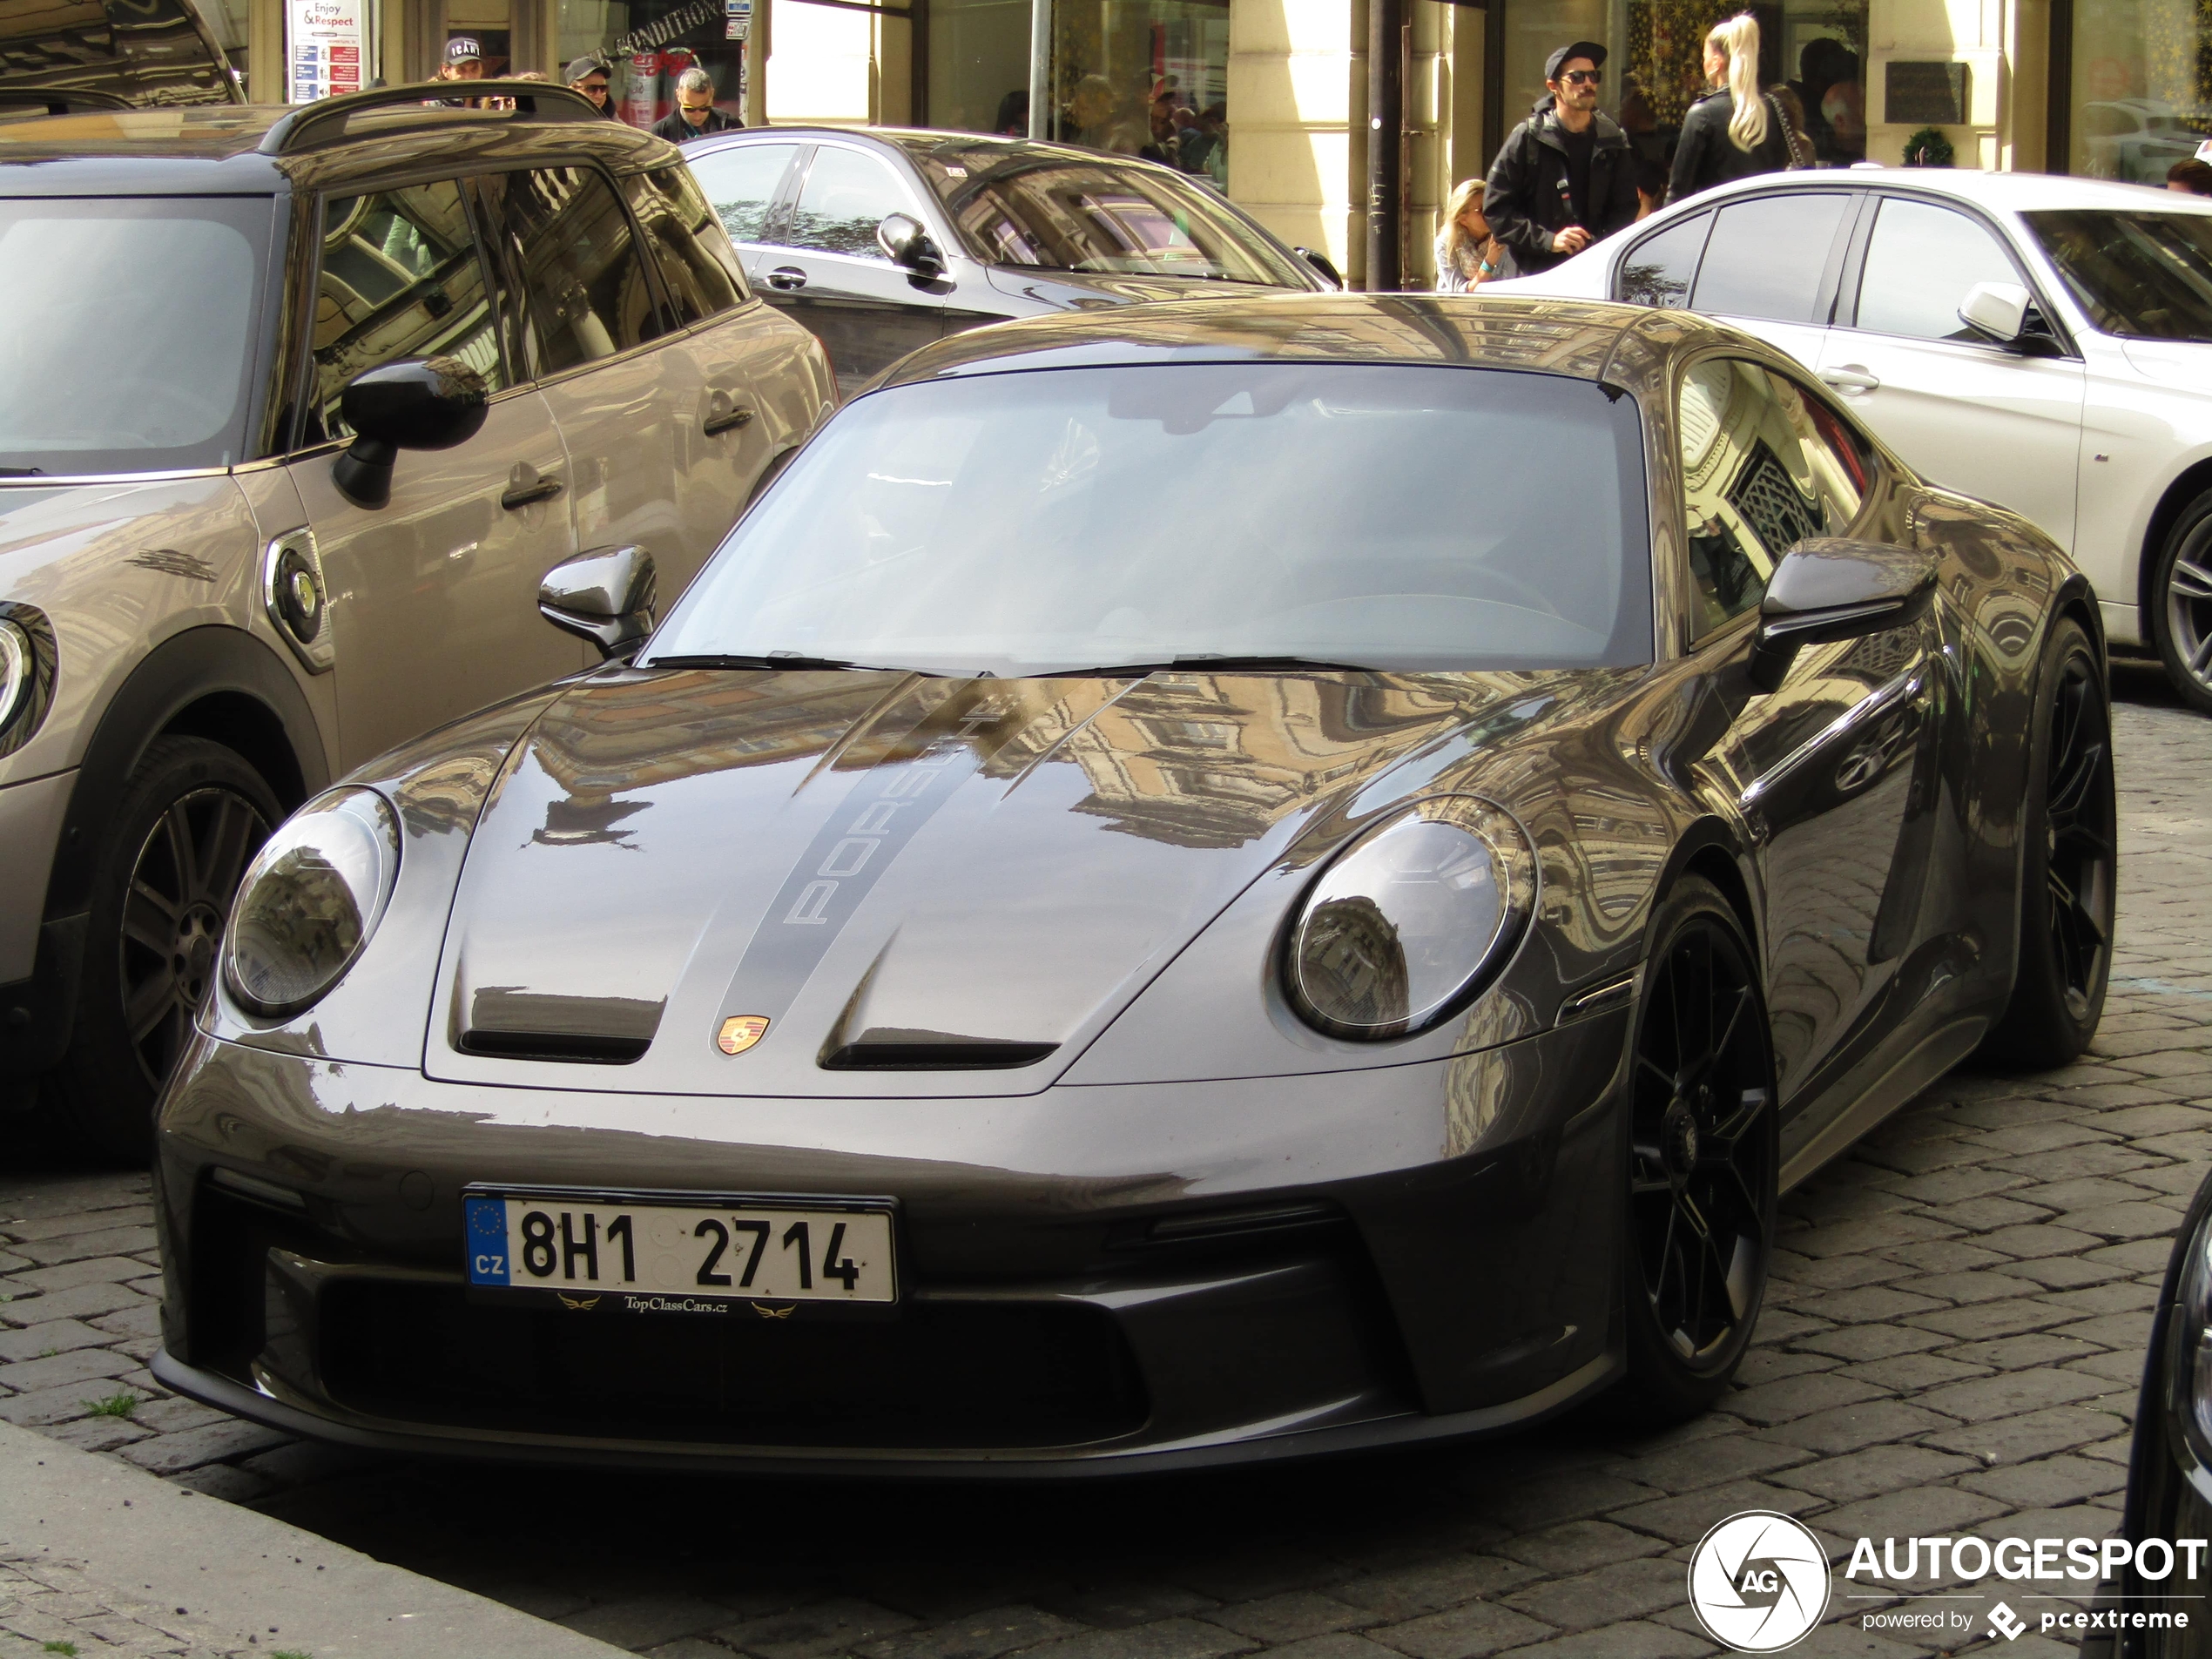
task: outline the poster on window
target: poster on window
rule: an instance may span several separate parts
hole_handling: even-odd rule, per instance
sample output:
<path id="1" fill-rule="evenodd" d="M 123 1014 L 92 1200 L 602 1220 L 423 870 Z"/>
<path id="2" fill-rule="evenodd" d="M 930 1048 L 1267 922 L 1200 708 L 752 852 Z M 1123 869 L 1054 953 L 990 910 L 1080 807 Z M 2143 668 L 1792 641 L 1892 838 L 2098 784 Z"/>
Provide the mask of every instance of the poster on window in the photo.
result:
<path id="1" fill-rule="evenodd" d="M 288 102 L 304 105 L 328 96 L 361 91 L 364 84 L 365 0 L 287 0 L 287 24 L 289 70 Z"/>

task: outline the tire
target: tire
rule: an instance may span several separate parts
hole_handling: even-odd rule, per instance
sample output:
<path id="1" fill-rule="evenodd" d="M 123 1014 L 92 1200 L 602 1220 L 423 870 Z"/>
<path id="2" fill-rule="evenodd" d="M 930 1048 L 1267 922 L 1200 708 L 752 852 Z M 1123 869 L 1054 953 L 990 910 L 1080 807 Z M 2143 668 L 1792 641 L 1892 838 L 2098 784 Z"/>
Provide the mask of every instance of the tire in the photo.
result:
<path id="1" fill-rule="evenodd" d="M 266 782 L 234 752 L 204 738 L 171 736 L 154 739 L 132 771 L 95 860 L 89 926 L 71 1042 L 47 1087 L 57 1129 L 80 1149 L 104 1158 L 143 1164 L 151 1153 L 153 1108 L 162 1083 L 191 1036 L 193 1011 L 212 981 L 222 928 L 245 867 L 284 813 Z"/>
<path id="2" fill-rule="evenodd" d="M 1722 1398 L 1749 1345 L 1764 1293 L 1775 1231 L 1778 1146 L 1771 1035 L 1754 960 L 1732 907 L 1711 882 L 1690 875 L 1679 881 L 1660 907 L 1636 1020 L 1621 1269 L 1628 1369 L 1618 1399 L 1626 1415 L 1647 1424 L 1680 1421 L 1709 1409 Z"/>
<path id="3" fill-rule="evenodd" d="M 2047 1069 L 2071 1062 L 2087 1049 L 2097 1031 L 2107 988 L 2116 894 L 2116 816 L 2108 686 L 2088 634 L 2070 617 L 2054 626 L 2038 676 L 2029 738 L 2029 771 L 2020 830 L 2018 959 L 2013 989 L 2004 1014 L 1981 1045 L 1986 1057 L 2013 1065 Z"/>
<path id="4" fill-rule="evenodd" d="M 2212 714 L 2212 490 L 2191 501 L 2169 532 L 2155 570 L 2149 609 L 2153 640 L 2169 680 L 2184 700 L 2200 714 Z"/>

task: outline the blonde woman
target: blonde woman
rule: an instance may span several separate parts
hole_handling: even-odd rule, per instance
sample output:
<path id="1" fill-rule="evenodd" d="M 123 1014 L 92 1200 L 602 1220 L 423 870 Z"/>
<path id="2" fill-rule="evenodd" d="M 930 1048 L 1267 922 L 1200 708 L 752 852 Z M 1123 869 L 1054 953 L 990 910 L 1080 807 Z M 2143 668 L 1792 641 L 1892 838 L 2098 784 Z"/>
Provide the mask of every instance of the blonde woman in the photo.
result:
<path id="1" fill-rule="evenodd" d="M 1500 274 L 1504 258 L 1504 245 L 1494 236 L 1484 214 L 1485 179 L 1478 177 L 1462 182 L 1453 190 L 1446 205 L 1445 223 L 1434 242 L 1437 293 L 1464 293 Z"/>
<path id="2" fill-rule="evenodd" d="M 1710 91 L 1696 102 L 1683 119 L 1667 199 L 1669 204 L 1721 183 L 1758 172 L 1784 170 L 1791 159 L 1783 115 L 1759 85 L 1760 30 L 1755 17 L 1745 12 L 1715 26 L 1704 40 L 1703 67 Z"/>

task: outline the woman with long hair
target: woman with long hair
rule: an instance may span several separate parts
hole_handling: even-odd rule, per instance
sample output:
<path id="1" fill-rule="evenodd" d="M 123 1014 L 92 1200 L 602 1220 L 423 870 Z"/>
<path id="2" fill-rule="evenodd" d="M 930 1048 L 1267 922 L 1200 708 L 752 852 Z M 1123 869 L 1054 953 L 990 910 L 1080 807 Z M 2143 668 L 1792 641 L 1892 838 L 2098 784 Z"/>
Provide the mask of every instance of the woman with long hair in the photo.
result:
<path id="1" fill-rule="evenodd" d="M 1703 64 L 1710 91 L 1693 105 L 1683 122 L 1667 199 L 1669 204 L 1721 183 L 1758 172 L 1784 170 L 1791 165 L 1791 158 L 1782 113 L 1759 84 L 1760 30 L 1755 17 L 1745 12 L 1716 25 L 1706 37 Z"/>
<path id="2" fill-rule="evenodd" d="M 1484 214 L 1485 179 L 1479 175 L 1462 182 L 1453 192 L 1446 203 L 1444 223 L 1435 239 L 1436 292 L 1465 293 L 1501 274 L 1505 246 L 1492 233 Z"/>

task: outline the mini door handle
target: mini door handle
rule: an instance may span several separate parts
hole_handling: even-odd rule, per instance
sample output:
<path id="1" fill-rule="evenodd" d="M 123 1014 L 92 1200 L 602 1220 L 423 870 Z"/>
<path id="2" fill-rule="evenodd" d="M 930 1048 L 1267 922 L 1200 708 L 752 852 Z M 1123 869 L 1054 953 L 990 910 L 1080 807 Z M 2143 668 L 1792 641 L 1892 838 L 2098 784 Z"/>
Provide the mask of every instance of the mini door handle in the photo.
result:
<path id="1" fill-rule="evenodd" d="M 1846 395 L 1861 395 L 1878 389 L 1883 382 L 1862 365 L 1845 365 L 1837 368 L 1820 371 L 1819 377 L 1828 385 Z"/>
<path id="2" fill-rule="evenodd" d="M 542 475 L 532 476 L 514 478 L 500 498 L 502 509 L 512 511 L 557 496 L 563 490 L 563 483 L 556 478 Z"/>
<path id="3" fill-rule="evenodd" d="M 767 280 L 772 287 L 780 291 L 794 291 L 804 287 L 808 281 L 807 273 L 799 267 L 786 266 L 774 269 L 767 273 Z"/>
<path id="4" fill-rule="evenodd" d="M 732 406 L 725 395 L 717 392 L 711 400 L 708 413 L 702 425 L 703 435 L 711 436 L 750 424 L 755 413 L 750 407 Z"/>

